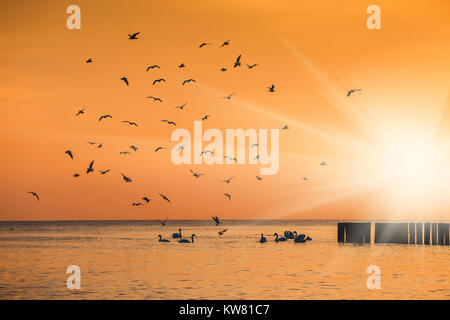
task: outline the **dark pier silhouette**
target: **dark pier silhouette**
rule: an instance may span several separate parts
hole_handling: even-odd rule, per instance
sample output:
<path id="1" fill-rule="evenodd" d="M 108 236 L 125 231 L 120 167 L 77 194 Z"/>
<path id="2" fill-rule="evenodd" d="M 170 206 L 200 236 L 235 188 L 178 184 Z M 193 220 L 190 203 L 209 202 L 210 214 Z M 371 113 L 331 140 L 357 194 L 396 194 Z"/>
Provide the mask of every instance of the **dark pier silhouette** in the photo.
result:
<path id="1" fill-rule="evenodd" d="M 368 222 L 342 222 L 337 224 L 338 234 L 337 239 L 339 243 L 383 243 L 429 245 L 450 245 L 449 232 L 450 234 L 450 223 L 410 223 L 388 222 L 378 222 L 374 223 Z M 372 238 L 372 224 L 374 224 L 374 235 Z M 371 240 L 373 237 L 373 242 Z"/>

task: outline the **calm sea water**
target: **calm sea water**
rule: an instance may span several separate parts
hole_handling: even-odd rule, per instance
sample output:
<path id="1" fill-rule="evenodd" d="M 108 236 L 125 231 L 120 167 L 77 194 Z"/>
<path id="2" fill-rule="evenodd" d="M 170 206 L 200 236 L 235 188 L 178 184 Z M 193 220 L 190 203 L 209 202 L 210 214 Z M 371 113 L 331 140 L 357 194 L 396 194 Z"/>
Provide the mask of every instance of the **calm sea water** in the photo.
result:
<path id="1" fill-rule="evenodd" d="M 372 245 L 338 244 L 336 240 L 336 221 L 284 221 L 225 221 L 221 227 L 216 227 L 212 221 L 168 221 L 165 227 L 154 221 L 94 221 L 72 222 L 0 222 L 0 299 L 6 299 L 450 299 L 450 278 L 449 274 L 450 248 L 446 246 Z M 291 241 L 276 244 L 270 234 L 282 234 L 286 229 L 311 235 L 313 241 L 303 244 L 296 244 Z M 69 265 L 78 265 L 81 269 L 81 290 L 68 290 L 66 286 L 66 270 Z M 381 268 L 381 289 L 369 290 L 366 283 L 368 278 L 367 269 L 371 264 Z M 181 226 L 183 235 L 189 236 L 194 232 L 197 236 L 194 244 L 181 244 L 170 238 L 172 234 Z M 258 242 L 261 231 L 266 234 L 268 242 L 262 245 Z M 157 239 L 158 233 L 170 239 L 171 243 L 160 243 Z M 224 228 L 229 229 L 222 238 L 218 236 L 217 231 Z"/>

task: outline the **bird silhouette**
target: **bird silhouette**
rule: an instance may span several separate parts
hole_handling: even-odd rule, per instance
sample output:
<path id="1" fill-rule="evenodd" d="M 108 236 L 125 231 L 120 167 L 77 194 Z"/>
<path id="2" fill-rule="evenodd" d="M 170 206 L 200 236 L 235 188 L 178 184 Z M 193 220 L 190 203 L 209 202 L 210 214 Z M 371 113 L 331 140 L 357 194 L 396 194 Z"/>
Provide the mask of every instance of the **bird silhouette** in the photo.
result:
<path id="1" fill-rule="evenodd" d="M 203 121 L 209 119 L 210 115 L 205 115 L 204 118 L 203 116 L 201 120 Z"/>
<path id="2" fill-rule="evenodd" d="M 237 66 L 241 66 L 241 61 L 240 63 L 241 55 L 239 55 L 234 63 L 234 68 L 239 67 Z"/>
<path id="3" fill-rule="evenodd" d="M 132 182 L 132 179 L 126 176 L 122 173 L 120 174 L 123 176 L 123 180 L 126 182 Z"/>
<path id="4" fill-rule="evenodd" d="M 150 198 L 146 197 L 142 197 L 142 201 L 143 200 L 147 203 L 148 203 L 152 200 Z"/>
<path id="5" fill-rule="evenodd" d="M 137 203 L 132 203 L 132 206 L 143 206 L 143 204 L 139 202 Z"/>
<path id="6" fill-rule="evenodd" d="M 267 240 L 264 236 L 262 232 L 261 235 L 259 242 L 262 243 L 268 242 L 267 241 Z"/>
<path id="7" fill-rule="evenodd" d="M 112 118 L 112 116 L 108 114 L 106 115 L 102 115 L 99 119 L 98 121 L 100 122 L 102 119 L 108 118 Z"/>
<path id="8" fill-rule="evenodd" d="M 84 112 L 86 108 L 84 108 L 80 110 L 76 113 L 75 117 L 76 116 L 77 116 L 81 114 L 82 114 L 86 113 Z"/>
<path id="9" fill-rule="evenodd" d="M 133 145 L 129 146 L 129 148 L 130 148 L 136 152 L 138 148 L 139 147 L 137 147 Z"/>
<path id="10" fill-rule="evenodd" d="M 259 146 L 259 144 L 257 143 L 253 144 L 249 147 L 251 148 Z"/>
<path id="11" fill-rule="evenodd" d="M 259 181 L 263 180 L 263 178 L 259 176 L 256 176 L 257 180 Z"/>
<path id="12" fill-rule="evenodd" d="M 169 124 L 167 125 L 171 125 L 171 124 L 175 126 L 176 126 L 176 123 L 172 121 L 166 120 L 161 120 L 161 122 L 165 122 Z"/>
<path id="13" fill-rule="evenodd" d="M 271 92 L 275 92 L 275 87 L 273 83 L 269 88 L 268 86 L 268 91 Z"/>
<path id="14" fill-rule="evenodd" d="M 230 177 L 230 178 L 220 181 L 220 182 L 224 182 L 228 184 L 230 183 L 233 178 L 234 177 Z"/>
<path id="15" fill-rule="evenodd" d="M 65 153 L 68 154 L 71 159 L 73 159 L 73 155 L 71 151 L 70 150 L 66 150 Z"/>
<path id="16" fill-rule="evenodd" d="M 179 106 L 175 106 L 175 108 L 177 108 L 181 110 L 185 109 L 184 108 L 187 104 L 188 103 L 184 103 L 184 104 Z"/>
<path id="17" fill-rule="evenodd" d="M 72 175 L 74 176 L 73 177 L 77 178 L 77 177 L 81 176 L 77 173 L 76 173 Z"/>
<path id="18" fill-rule="evenodd" d="M 180 227 L 178 230 L 178 233 L 174 233 L 172 234 L 172 238 L 182 238 L 182 232 L 181 234 L 182 229 Z"/>
<path id="19" fill-rule="evenodd" d="M 129 40 L 131 40 L 140 39 L 136 37 L 141 33 L 139 32 L 135 32 L 137 33 L 129 34 L 128 33 Z"/>
<path id="20" fill-rule="evenodd" d="M 184 65 L 186 64 L 182 63 L 177 67 L 179 68 L 183 68 L 186 66 Z"/>
<path id="21" fill-rule="evenodd" d="M 212 216 L 212 220 L 215 222 L 216 226 L 219 226 L 221 223 L 220 219 L 216 216 L 214 216 L 216 217 Z"/>
<path id="22" fill-rule="evenodd" d="M 230 100 L 231 98 L 236 92 L 235 92 L 231 93 L 231 94 L 227 96 L 221 97 L 222 98 Z"/>
<path id="23" fill-rule="evenodd" d="M 303 180 L 306 181 L 309 179 L 307 177 L 303 177 Z"/>
<path id="24" fill-rule="evenodd" d="M 223 72 L 227 71 L 227 68 L 223 67 L 219 70 Z"/>
<path id="25" fill-rule="evenodd" d="M 253 67 L 257 66 L 257 64 L 249 65 L 247 63 L 247 67 L 250 69 L 255 68 Z"/>
<path id="26" fill-rule="evenodd" d="M 184 150 L 185 145 L 183 144 L 182 144 L 178 146 L 177 151 Z"/>
<path id="27" fill-rule="evenodd" d="M 158 219 L 156 219 L 157 221 L 161 223 L 162 226 L 165 226 L 166 224 L 167 219 L 164 221 L 162 221 Z"/>
<path id="28" fill-rule="evenodd" d="M 231 200 L 231 195 L 227 193 L 223 194 L 227 197 L 228 197 L 228 200 Z"/>
<path id="29" fill-rule="evenodd" d="M 99 169 L 100 174 L 104 175 L 105 174 L 111 171 L 109 170 L 111 169 L 108 169 L 104 171 L 100 170 Z"/>
<path id="30" fill-rule="evenodd" d="M 326 161 L 324 161 L 319 164 L 322 166 L 326 166 L 327 165 Z"/>
<path id="31" fill-rule="evenodd" d="M 89 174 L 89 173 L 94 171 L 93 167 L 94 161 L 95 160 L 92 160 L 89 165 L 88 169 L 87 169 L 86 173 Z"/>
<path id="32" fill-rule="evenodd" d="M 200 48 L 201 48 L 207 45 L 211 45 L 211 43 L 201 43 L 199 47 Z"/>
<path id="33" fill-rule="evenodd" d="M 146 97 L 155 100 L 153 101 L 163 102 L 162 99 L 161 99 L 157 97 L 151 96 Z"/>
<path id="34" fill-rule="evenodd" d="M 180 243 L 194 243 L 194 237 L 197 235 L 193 234 L 192 233 L 191 240 L 185 239 L 181 239 L 177 241 Z"/>
<path id="35" fill-rule="evenodd" d="M 286 125 L 280 129 L 284 130 L 288 130 L 289 129 L 288 125 Z"/>
<path id="36" fill-rule="evenodd" d="M 170 203 L 171 201 L 164 195 L 160 193 L 158 194 L 163 198 L 161 199 L 165 200 Z"/>
<path id="37" fill-rule="evenodd" d="M 353 93 L 357 91 L 361 91 L 363 89 L 352 89 L 347 92 L 347 97 L 348 97 Z"/>
<path id="38" fill-rule="evenodd" d="M 200 174 L 193 171 L 194 170 L 189 169 L 190 173 L 191 171 L 192 176 L 196 177 L 197 178 L 198 178 L 203 175 L 205 174 L 200 173 Z"/>
<path id="39" fill-rule="evenodd" d="M 119 79 L 125 82 L 124 83 L 128 86 L 129 86 L 128 78 L 127 77 L 123 77 Z"/>
<path id="40" fill-rule="evenodd" d="M 233 161 L 238 162 L 238 159 L 234 157 L 224 156 L 224 159 L 228 159 Z"/>
<path id="41" fill-rule="evenodd" d="M 37 198 L 37 200 L 41 201 L 40 200 L 39 195 L 35 192 L 27 192 L 29 193 L 33 195 L 33 196 Z"/>
<path id="42" fill-rule="evenodd" d="M 138 124 L 134 122 L 129 121 L 125 120 L 127 121 L 121 121 L 124 123 L 128 123 L 130 125 L 138 126 Z"/>
<path id="43" fill-rule="evenodd" d="M 154 84 L 161 82 L 166 82 L 166 80 L 162 78 L 154 80 L 152 85 L 156 85 Z"/>
<path id="44" fill-rule="evenodd" d="M 219 236 L 221 236 L 227 231 L 229 230 L 227 229 L 223 229 L 225 230 L 218 231 Z"/>
<path id="45" fill-rule="evenodd" d="M 169 242 L 171 241 L 167 239 L 163 239 L 162 237 L 163 236 L 159 234 L 158 236 L 159 240 L 157 241 L 162 242 Z"/>
<path id="46" fill-rule="evenodd" d="M 157 68 L 161 68 L 157 65 L 154 65 L 147 67 L 146 71 L 147 73 L 150 69 Z"/>
<path id="47" fill-rule="evenodd" d="M 126 154 L 130 154 L 130 152 L 128 151 L 122 151 L 119 153 L 125 155 Z"/>
<path id="48" fill-rule="evenodd" d="M 86 63 L 92 63 L 93 62 L 92 58 L 90 58 L 86 60 Z"/>
<path id="49" fill-rule="evenodd" d="M 182 82 L 183 87 L 184 85 L 185 84 L 191 82 L 196 82 L 196 80 L 195 80 L 191 78 L 192 79 L 187 79 Z"/>
<path id="50" fill-rule="evenodd" d="M 228 41 L 224 41 L 220 47 L 226 46 L 229 45 L 230 41 L 231 40 L 226 40 Z"/>
<path id="51" fill-rule="evenodd" d="M 209 154 L 207 153 L 213 154 L 213 151 L 209 150 L 204 150 L 203 152 L 202 150 L 199 156 L 200 157 L 204 154 Z"/>
<path id="52" fill-rule="evenodd" d="M 158 152 L 159 150 L 166 149 L 165 147 L 157 147 L 154 151 L 154 152 Z"/>

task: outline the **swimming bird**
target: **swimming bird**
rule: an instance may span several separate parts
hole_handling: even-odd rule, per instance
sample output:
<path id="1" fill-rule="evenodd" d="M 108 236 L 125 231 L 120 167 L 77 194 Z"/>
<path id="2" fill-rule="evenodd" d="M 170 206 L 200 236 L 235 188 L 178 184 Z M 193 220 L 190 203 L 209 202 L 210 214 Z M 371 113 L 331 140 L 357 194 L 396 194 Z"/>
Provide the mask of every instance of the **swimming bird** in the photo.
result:
<path id="1" fill-rule="evenodd" d="M 172 125 L 171 124 L 175 126 L 176 126 L 176 123 L 172 121 L 166 120 L 161 120 L 161 122 L 167 122 L 168 125 Z"/>
<path id="2" fill-rule="evenodd" d="M 138 34 L 139 36 L 140 32 L 135 32 L 137 33 L 129 34 L 128 33 L 129 40 L 140 39 L 138 38 L 137 37 Z"/>
<path id="3" fill-rule="evenodd" d="M 148 203 L 152 200 L 147 197 L 142 197 L 143 200 L 147 203 Z"/>
<path id="4" fill-rule="evenodd" d="M 228 184 L 230 183 L 233 178 L 234 177 L 230 177 L 230 178 L 220 181 L 220 182 L 224 182 Z"/>
<path id="5" fill-rule="evenodd" d="M 192 176 L 196 177 L 197 178 L 198 178 L 201 176 L 205 174 L 201 173 L 200 174 L 193 171 L 194 170 L 189 169 L 190 173 L 191 171 Z"/>
<path id="6" fill-rule="evenodd" d="M 162 235 L 159 234 L 158 236 L 159 240 L 157 241 L 162 242 L 170 242 L 170 240 L 166 239 L 162 239 Z"/>
<path id="7" fill-rule="evenodd" d="M 274 233 L 274 235 L 276 238 L 275 237 L 275 242 L 279 243 L 277 242 L 281 241 L 286 241 L 288 240 L 284 237 L 279 237 L 277 233 Z"/>
<path id="8" fill-rule="evenodd" d="M 139 202 L 137 203 L 132 203 L 132 206 L 143 206 L 143 204 Z"/>
<path id="9" fill-rule="evenodd" d="M 182 86 L 183 85 L 190 82 L 196 82 L 196 80 L 191 78 L 192 79 L 187 79 L 182 82 Z"/>
<path id="10" fill-rule="evenodd" d="M 157 68 L 161 68 L 157 65 L 151 65 L 153 66 L 149 66 L 146 70 L 147 73 L 150 69 Z"/>
<path id="11" fill-rule="evenodd" d="M 130 148 L 136 152 L 138 148 L 139 147 L 137 147 L 133 145 L 129 146 L 129 148 Z"/>
<path id="12" fill-rule="evenodd" d="M 166 82 L 166 80 L 162 78 L 159 79 L 155 80 L 154 80 L 152 85 L 156 85 L 154 84 L 161 82 Z"/>
<path id="13" fill-rule="evenodd" d="M 288 130 L 289 129 L 288 125 L 286 125 L 280 129 L 284 130 Z"/>
<path id="14" fill-rule="evenodd" d="M 94 161 L 95 160 L 92 160 L 89 165 L 88 169 L 87 169 L 86 173 L 89 174 L 89 173 L 94 171 L 93 167 Z"/>
<path id="15" fill-rule="evenodd" d="M 239 55 L 234 63 L 234 68 L 239 67 L 237 66 L 241 66 L 241 61 L 240 63 L 241 55 Z"/>
<path id="16" fill-rule="evenodd" d="M 111 118 L 112 118 L 112 116 L 108 114 L 106 115 L 102 115 L 99 119 L 98 121 L 100 122 L 102 119 Z"/>
<path id="17" fill-rule="evenodd" d="M 91 63 L 94 61 L 90 58 L 86 60 L 86 63 Z"/>
<path id="18" fill-rule="evenodd" d="M 264 243 L 268 241 L 267 240 L 263 235 L 263 233 L 261 233 L 261 236 L 259 241 L 260 243 Z"/>
<path id="19" fill-rule="evenodd" d="M 154 151 L 154 152 L 158 152 L 159 150 L 166 149 L 165 147 L 157 147 Z"/>
<path id="20" fill-rule="evenodd" d="M 123 77 L 119 79 L 123 81 L 124 81 L 127 86 L 129 86 L 128 78 L 127 77 Z"/>
<path id="21" fill-rule="evenodd" d="M 66 150 L 65 153 L 68 154 L 71 159 L 73 159 L 73 155 L 71 151 L 70 150 Z"/>
<path id="22" fill-rule="evenodd" d="M 361 91 L 363 89 L 352 89 L 347 92 L 347 97 L 348 97 L 353 93 L 357 91 Z"/>
<path id="23" fill-rule="evenodd" d="M 253 67 L 257 66 L 257 64 L 249 65 L 247 63 L 247 67 L 250 69 L 255 68 Z"/>
<path id="24" fill-rule="evenodd" d="M 39 200 L 40 202 L 40 199 L 37 193 L 35 192 L 27 192 L 29 193 L 36 197 L 38 201 Z"/>
<path id="25" fill-rule="evenodd" d="M 268 91 L 271 92 L 275 92 L 275 87 L 273 83 L 269 88 L 268 86 Z"/>
<path id="26" fill-rule="evenodd" d="M 224 41 L 220 47 L 222 47 L 228 45 L 229 45 L 230 41 L 231 40 L 226 40 L 228 41 Z"/>
<path id="27" fill-rule="evenodd" d="M 305 237 L 305 235 L 303 234 L 297 235 L 297 232 L 295 231 L 292 233 L 295 235 L 294 240 L 295 243 L 304 243 L 306 242 Z"/>
<path id="28" fill-rule="evenodd" d="M 179 68 L 183 68 L 186 66 L 184 65 L 186 64 L 182 63 L 177 67 Z"/>
<path id="29" fill-rule="evenodd" d="M 161 99 L 157 97 L 151 96 L 146 97 L 155 100 L 153 101 L 163 102 L 162 99 Z"/>
<path id="30" fill-rule="evenodd" d="M 172 238 L 182 238 L 182 232 L 181 234 L 182 229 L 180 229 L 182 228 L 178 229 L 178 233 L 174 233 L 172 234 Z"/>
<path id="31" fill-rule="evenodd" d="M 231 200 L 231 195 L 227 193 L 223 194 L 227 197 L 228 197 L 229 200 Z"/>
<path id="32" fill-rule="evenodd" d="M 210 115 L 205 115 L 204 118 L 203 116 L 201 120 L 203 121 L 209 119 Z"/>
<path id="33" fill-rule="evenodd" d="M 200 48 L 201 48 L 207 45 L 211 45 L 211 43 L 201 43 L 199 47 Z"/>
<path id="34" fill-rule="evenodd" d="M 327 165 L 326 161 L 324 161 L 320 163 L 320 166 L 326 166 Z"/>
<path id="35" fill-rule="evenodd" d="M 177 241 L 180 243 L 194 243 L 194 237 L 197 235 L 193 234 L 192 233 L 191 240 L 185 239 L 181 239 Z"/>
<path id="36" fill-rule="evenodd" d="M 263 178 L 259 176 L 256 176 L 256 179 L 259 181 L 263 180 Z"/>
<path id="37" fill-rule="evenodd" d="M 132 182 L 132 179 L 126 176 L 122 173 L 120 174 L 123 176 L 123 180 L 126 182 Z"/>
<path id="38" fill-rule="evenodd" d="M 138 126 L 138 124 L 134 122 L 128 121 L 121 121 L 124 123 L 128 123 L 130 125 Z"/>
<path id="39" fill-rule="evenodd" d="M 229 230 L 225 229 L 224 230 L 218 231 L 219 236 L 221 236 L 227 231 Z"/>
<path id="40" fill-rule="evenodd" d="M 109 170 L 111 169 L 108 169 L 104 171 L 100 170 L 99 169 L 100 174 L 104 175 L 105 174 L 111 171 Z"/>
<path id="41" fill-rule="evenodd" d="M 171 201 L 164 195 L 160 193 L 158 194 L 163 198 L 161 199 L 165 200 L 170 203 Z"/>
<path id="42" fill-rule="evenodd" d="M 76 116 L 77 116 L 81 114 L 82 114 L 86 113 L 84 112 L 86 108 L 84 108 L 80 110 L 76 113 L 75 117 Z"/>
<path id="43" fill-rule="evenodd" d="M 231 98 L 236 92 L 235 92 L 231 93 L 231 94 L 227 96 L 221 97 L 222 98 L 230 100 Z"/>
<path id="44" fill-rule="evenodd" d="M 185 109 L 183 108 L 188 104 L 186 103 L 185 103 L 182 105 L 174 107 L 177 108 L 181 110 Z"/>
<path id="45" fill-rule="evenodd" d="M 220 219 L 216 216 L 214 217 L 213 215 L 212 219 L 216 224 L 216 226 L 219 226 L 221 223 Z"/>

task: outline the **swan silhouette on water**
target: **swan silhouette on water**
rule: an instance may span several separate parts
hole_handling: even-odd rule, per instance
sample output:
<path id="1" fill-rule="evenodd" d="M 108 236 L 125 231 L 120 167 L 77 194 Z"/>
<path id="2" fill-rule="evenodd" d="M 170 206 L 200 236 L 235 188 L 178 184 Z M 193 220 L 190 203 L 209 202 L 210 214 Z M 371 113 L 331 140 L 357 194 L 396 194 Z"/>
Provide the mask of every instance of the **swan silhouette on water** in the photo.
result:
<path id="1" fill-rule="evenodd" d="M 275 242 L 279 243 L 277 242 L 281 241 L 286 241 L 288 240 L 284 237 L 279 237 L 277 233 L 274 233 L 274 235 L 276 238 L 275 237 Z"/>
<path id="2" fill-rule="evenodd" d="M 166 239 L 162 239 L 162 235 L 159 234 L 158 236 L 159 240 L 159 242 L 170 242 L 170 240 Z"/>
<path id="3" fill-rule="evenodd" d="M 197 235 L 193 234 L 192 233 L 191 240 L 185 239 L 181 239 L 177 241 L 180 243 L 194 243 L 194 237 Z"/>
<path id="4" fill-rule="evenodd" d="M 293 233 L 295 237 L 294 238 L 294 242 L 297 243 L 305 243 L 306 241 L 305 239 L 305 235 L 303 234 L 297 235 L 297 233 L 295 230 Z"/>
<path id="5" fill-rule="evenodd" d="M 263 233 L 261 233 L 261 237 L 259 241 L 260 243 L 264 243 L 268 241 L 267 240 L 263 235 Z"/>
<path id="6" fill-rule="evenodd" d="M 177 231 L 179 231 L 178 233 L 174 233 L 172 234 L 172 238 L 182 238 L 181 229 L 181 228 Z"/>

